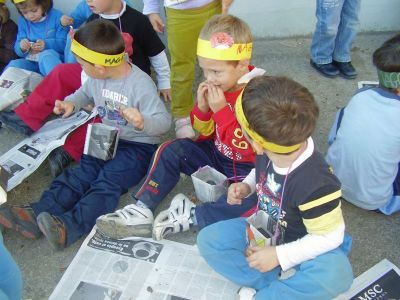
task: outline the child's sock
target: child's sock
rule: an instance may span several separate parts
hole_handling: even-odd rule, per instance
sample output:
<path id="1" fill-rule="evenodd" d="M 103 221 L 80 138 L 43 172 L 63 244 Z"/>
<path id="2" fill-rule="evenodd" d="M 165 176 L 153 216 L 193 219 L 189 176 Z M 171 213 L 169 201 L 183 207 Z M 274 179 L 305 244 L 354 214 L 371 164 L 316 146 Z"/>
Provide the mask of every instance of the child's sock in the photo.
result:
<path id="1" fill-rule="evenodd" d="M 149 208 L 145 203 L 140 200 L 137 200 L 136 205 L 137 206 L 143 208 L 147 208 L 148 209 Z"/>

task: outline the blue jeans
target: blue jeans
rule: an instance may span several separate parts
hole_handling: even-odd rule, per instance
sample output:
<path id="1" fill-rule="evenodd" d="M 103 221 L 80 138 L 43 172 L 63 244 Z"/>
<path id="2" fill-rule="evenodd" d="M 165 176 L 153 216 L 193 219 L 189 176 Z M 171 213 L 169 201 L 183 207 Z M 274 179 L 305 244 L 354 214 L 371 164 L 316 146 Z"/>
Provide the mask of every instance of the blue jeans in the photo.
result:
<path id="1" fill-rule="evenodd" d="M 316 15 L 317 19 L 316 28 L 313 37 L 311 47 L 311 60 L 318 64 L 325 64 L 330 63 L 334 60 L 340 62 L 347 62 L 351 61 L 350 50 L 351 52 L 351 46 L 357 32 L 359 21 L 358 16 L 360 9 L 361 0 L 317 0 L 316 7 Z"/>
<path id="2" fill-rule="evenodd" d="M 229 158 L 221 154 L 216 148 L 212 140 L 197 142 L 190 139 L 179 139 L 164 143 L 159 148 L 153 158 L 145 181 L 134 197 L 147 205 L 150 209 L 154 210 L 176 185 L 180 179 L 181 172 L 189 176 L 200 168 L 207 165 L 212 167 L 225 175 L 229 178 L 233 176 L 247 176 L 250 171 L 254 167 L 254 163 L 242 163 L 234 162 Z M 203 227 L 221 220 L 229 219 L 239 217 L 256 205 L 258 199 L 254 198 L 248 199 L 241 205 L 228 205 L 226 195 L 223 195 L 215 202 L 202 203 L 196 207 L 195 212 L 198 225 Z"/>
<path id="3" fill-rule="evenodd" d="M 29 204 L 33 209 L 36 216 L 43 212 L 47 212 L 60 218 L 63 222 L 65 226 L 67 234 L 66 246 L 70 245 L 92 229 L 98 217 L 104 214 L 112 212 L 116 209 L 120 196 L 128 191 L 128 189 L 139 183 L 146 173 L 149 163 L 154 152 L 157 148 L 157 145 L 153 145 L 119 140 L 118 146 L 115 157 L 111 160 L 105 161 L 87 155 L 83 155 L 79 165 L 74 168 L 67 169 L 59 176 L 55 179 L 48 190 L 44 192 L 39 202 Z"/>
<path id="4" fill-rule="evenodd" d="M 17 59 L 10 61 L 6 68 L 13 67 L 27 70 L 39 73 L 44 76 L 51 72 L 56 65 L 62 63 L 63 57 L 57 51 L 50 49 L 42 51 L 39 55 L 38 62 L 28 60 L 24 58 Z"/>
<path id="5" fill-rule="evenodd" d="M 4 245 L 1 230 L 0 233 L 0 300 L 21 300 L 22 284 L 22 280 L 21 273 L 18 266 Z"/>
<path id="6" fill-rule="evenodd" d="M 247 245 L 246 222 L 244 218 L 231 219 L 210 225 L 201 230 L 197 238 L 197 244 L 201 254 L 207 262 L 214 270 L 238 285 L 256 289 L 256 300 L 278 299 L 283 300 L 289 299 L 306 300 L 332 299 L 337 295 L 347 290 L 351 286 L 353 279 L 352 268 L 346 255 L 351 247 L 351 239 L 348 235 L 340 247 L 320 255 L 313 259 L 306 261 L 295 267 L 297 273 L 285 280 L 279 280 L 280 267 L 278 267 L 268 272 L 262 272 L 250 267 L 244 254 Z"/>

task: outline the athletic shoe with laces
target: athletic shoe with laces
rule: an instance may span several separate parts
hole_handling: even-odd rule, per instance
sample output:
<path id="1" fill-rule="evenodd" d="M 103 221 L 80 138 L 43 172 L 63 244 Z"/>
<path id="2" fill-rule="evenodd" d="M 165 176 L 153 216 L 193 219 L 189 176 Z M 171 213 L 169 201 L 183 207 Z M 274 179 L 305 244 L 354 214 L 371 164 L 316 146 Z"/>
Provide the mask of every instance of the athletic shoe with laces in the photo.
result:
<path id="1" fill-rule="evenodd" d="M 97 229 L 103 234 L 111 238 L 119 239 L 137 236 L 144 237 L 151 237 L 153 221 L 154 220 L 152 211 L 148 208 L 140 207 L 135 204 L 130 204 L 121 209 L 117 210 L 116 212 L 107 214 L 99 217 L 96 221 Z"/>
<path id="2" fill-rule="evenodd" d="M 18 232 L 25 237 L 31 239 L 35 239 L 39 238 L 42 234 L 40 230 L 36 221 L 36 217 L 31 206 L 29 205 L 17 205 L 11 206 L 7 204 L 0 205 L 0 224 L 6 228 L 14 230 Z"/>
<path id="3" fill-rule="evenodd" d="M 67 234 L 65 226 L 61 219 L 46 212 L 41 212 L 37 218 L 37 222 L 41 232 L 43 233 L 50 244 L 54 250 L 61 250 L 65 248 L 66 244 L 66 236 Z"/>
<path id="4" fill-rule="evenodd" d="M 2 123 L 1 127 L 5 127 L 10 128 L 15 131 L 22 134 L 30 136 L 34 131 L 13 111 L 1 111 L 0 114 L 0 124 Z"/>
<path id="5" fill-rule="evenodd" d="M 175 126 L 176 138 L 193 138 L 195 137 L 195 133 L 191 124 L 190 117 L 186 117 L 182 118 L 179 118 L 175 119 Z"/>
<path id="6" fill-rule="evenodd" d="M 162 239 L 169 234 L 174 233 L 183 232 L 189 230 L 193 223 L 193 218 L 194 210 L 196 205 L 192 202 L 185 195 L 180 193 L 175 196 L 171 202 L 170 207 L 166 210 L 163 211 L 158 214 L 154 221 L 153 230 L 153 239 L 158 240 Z"/>
<path id="7" fill-rule="evenodd" d="M 65 168 L 69 166 L 73 159 L 72 158 L 64 149 L 62 146 L 61 146 L 52 151 L 48 157 L 49 166 L 50 172 L 53 178 L 55 178 L 61 174 Z"/>

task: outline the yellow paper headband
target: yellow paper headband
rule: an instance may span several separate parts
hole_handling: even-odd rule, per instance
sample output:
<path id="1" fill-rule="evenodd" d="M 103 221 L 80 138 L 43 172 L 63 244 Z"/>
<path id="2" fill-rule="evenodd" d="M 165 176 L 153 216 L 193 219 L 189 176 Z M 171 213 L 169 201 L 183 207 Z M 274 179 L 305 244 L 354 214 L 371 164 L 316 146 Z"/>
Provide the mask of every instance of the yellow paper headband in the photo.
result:
<path id="1" fill-rule="evenodd" d="M 125 53 L 125 52 L 119 53 L 121 54 L 113 55 L 105 54 L 93 51 L 82 45 L 74 39 L 72 41 L 71 47 L 71 51 L 78 56 L 83 59 L 91 63 L 109 67 L 112 66 L 116 66 L 121 65 L 124 59 Z"/>
<path id="2" fill-rule="evenodd" d="M 218 60 L 229 61 L 227 60 L 237 61 L 246 59 L 250 59 L 252 54 L 252 43 L 240 44 L 233 44 L 229 46 L 221 45 L 212 47 L 211 41 L 204 40 L 202 39 L 198 39 L 197 48 L 197 55 L 203 57 L 211 59 Z"/>
<path id="3" fill-rule="evenodd" d="M 247 120 L 244 114 L 242 104 L 242 99 L 243 91 L 242 91 L 236 101 L 235 107 L 236 117 L 243 130 L 249 135 L 251 139 L 252 139 L 262 146 L 263 148 L 275 153 L 284 154 L 292 152 L 298 150 L 302 144 L 298 144 L 290 146 L 286 146 L 280 145 L 270 142 L 266 140 L 253 130 L 251 129 Z"/>
<path id="4" fill-rule="evenodd" d="M 27 0 L 13 0 L 14 4 L 18 4 L 22 2 L 25 2 Z M 4 2 L 5 2 L 5 1 L 4 0 Z"/>

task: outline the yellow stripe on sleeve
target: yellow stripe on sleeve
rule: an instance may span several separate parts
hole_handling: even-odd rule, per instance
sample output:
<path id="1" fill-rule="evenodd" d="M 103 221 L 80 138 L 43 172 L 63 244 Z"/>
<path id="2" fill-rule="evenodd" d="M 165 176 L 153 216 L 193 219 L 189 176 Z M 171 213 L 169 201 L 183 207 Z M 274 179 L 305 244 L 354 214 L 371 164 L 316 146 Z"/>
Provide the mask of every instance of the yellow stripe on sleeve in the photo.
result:
<path id="1" fill-rule="evenodd" d="M 214 120 L 211 119 L 207 121 L 203 121 L 194 116 L 193 128 L 200 133 L 205 136 L 209 136 L 213 134 L 215 129 L 215 125 Z"/>
<path id="2" fill-rule="evenodd" d="M 344 223 L 341 207 L 341 202 L 337 207 L 331 211 L 319 217 L 311 219 L 304 219 L 303 217 L 303 222 L 305 226 L 308 233 L 313 234 L 326 234 L 331 232 L 335 230 L 340 225 Z"/>
<path id="3" fill-rule="evenodd" d="M 342 196 L 341 190 L 339 190 L 335 192 L 322 197 L 315 200 L 313 200 L 304 204 L 300 205 L 299 206 L 300 211 L 305 211 L 324 204 L 337 199 L 338 198 Z"/>

